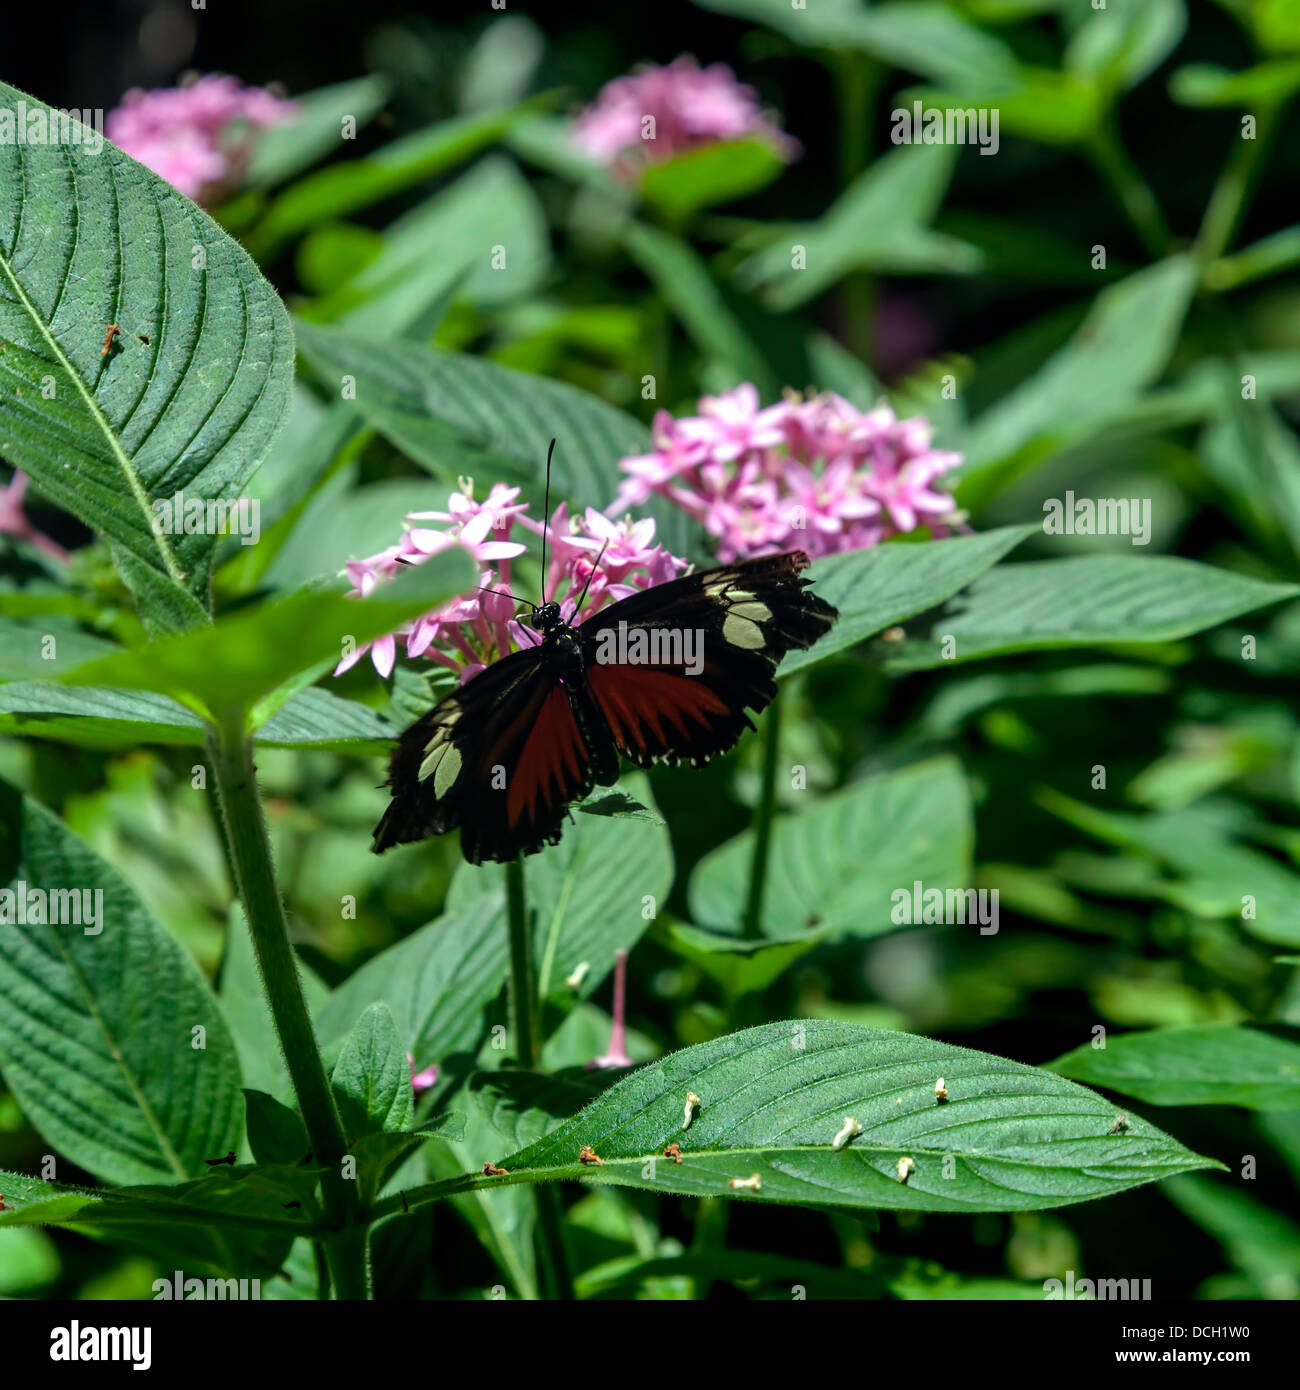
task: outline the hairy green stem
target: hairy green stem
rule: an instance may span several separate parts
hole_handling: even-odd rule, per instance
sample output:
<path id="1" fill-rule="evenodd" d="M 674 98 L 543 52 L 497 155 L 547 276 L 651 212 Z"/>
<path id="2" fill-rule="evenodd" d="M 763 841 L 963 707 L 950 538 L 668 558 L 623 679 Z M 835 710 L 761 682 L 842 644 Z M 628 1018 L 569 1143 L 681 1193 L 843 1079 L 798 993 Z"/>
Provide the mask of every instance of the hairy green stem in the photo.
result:
<path id="1" fill-rule="evenodd" d="M 347 1148 L 345 1135 L 315 1038 L 289 936 L 253 764 L 252 741 L 244 734 L 242 711 L 232 711 L 220 725 L 209 729 L 209 744 L 230 857 L 268 1001 L 315 1160 L 323 1169 L 322 1188 L 324 1223 L 330 1232 L 323 1241 L 337 1298 L 358 1299 L 370 1297 L 366 1244 L 367 1231 L 355 1184 L 342 1177 L 342 1164 Z"/>
<path id="2" fill-rule="evenodd" d="M 775 785 L 779 754 L 781 701 L 779 693 L 767 709 L 763 735 L 763 757 L 760 793 L 753 820 L 754 842 L 747 899 L 743 920 L 742 936 L 756 939 L 760 934 L 760 924 L 766 881 L 770 841 L 775 800 Z"/>
<path id="3" fill-rule="evenodd" d="M 511 1036 L 515 1058 L 521 1068 L 531 1069 L 537 1066 L 539 1041 L 536 1024 L 536 990 L 531 961 L 531 933 L 527 907 L 525 877 L 522 857 L 505 864 L 505 870 L 510 957 L 509 1005 Z M 571 1300 L 575 1297 L 572 1276 L 563 1237 L 561 1212 L 557 1193 L 551 1188 L 534 1192 L 538 1225 L 538 1252 L 543 1274 L 543 1284 L 549 1298 Z"/>

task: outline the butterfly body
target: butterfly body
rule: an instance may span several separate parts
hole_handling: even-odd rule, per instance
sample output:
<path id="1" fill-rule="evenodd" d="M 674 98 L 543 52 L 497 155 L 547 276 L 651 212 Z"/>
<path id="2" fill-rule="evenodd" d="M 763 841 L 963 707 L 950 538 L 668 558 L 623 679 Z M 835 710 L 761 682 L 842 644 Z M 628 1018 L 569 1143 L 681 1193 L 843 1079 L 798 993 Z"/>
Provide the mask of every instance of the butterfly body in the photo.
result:
<path id="1" fill-rule="evenodd" d="M 568 806 L 618 778 L 620 755 L 640 768 L 662 763 L 700 766 L 734 745 L 751 722 L 746 711 L 760 711 L 775 697 L 775 665 L 789 649 L 810 647 L 834 622 L 837 610 L 806 591 L 807 556 L 795 551 L 687 575 L 615 602 L 576 626 L 564 622 L 558 604 L 546 602 L 526 622 L 541 634 L 538 642 L 489 665 L 402 733 L 390 767 L 391 802 L 375 833 L 375 852 L 459 827 L 467 861 L 508 860 L 558 842 Z"/>

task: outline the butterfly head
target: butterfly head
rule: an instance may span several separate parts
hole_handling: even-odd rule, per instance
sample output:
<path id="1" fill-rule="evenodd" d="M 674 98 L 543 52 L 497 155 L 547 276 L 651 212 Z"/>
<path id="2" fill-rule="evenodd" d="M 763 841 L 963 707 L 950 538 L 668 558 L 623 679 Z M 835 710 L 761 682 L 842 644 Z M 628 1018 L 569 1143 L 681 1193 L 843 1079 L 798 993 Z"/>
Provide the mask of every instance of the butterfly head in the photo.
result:
<path id="1" fill-rule="evenodd" d="M 544 633 L 552 632 L 562 624 L 560 605 L 552 601 L 541 604 L 527 620 L 530 624 Z"/>

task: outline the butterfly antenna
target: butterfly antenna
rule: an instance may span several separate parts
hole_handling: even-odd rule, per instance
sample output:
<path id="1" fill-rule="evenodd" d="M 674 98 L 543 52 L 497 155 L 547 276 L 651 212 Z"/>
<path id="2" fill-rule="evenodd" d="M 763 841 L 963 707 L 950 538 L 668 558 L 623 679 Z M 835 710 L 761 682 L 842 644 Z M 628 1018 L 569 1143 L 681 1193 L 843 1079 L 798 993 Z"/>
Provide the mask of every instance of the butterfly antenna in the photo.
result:
<path id="1" fill-rule="evenodd" d="M 527 604 L 535 611 L 538 606 L 530 600 L 501 591 L 495 589 L 482 586 L 474 586 L 477 591 L 488 593 L 507 598 L 514 602 Z"/>
<path id="2" fill-rule="evenodd" d="M 549 490 L 552 458 L 556 442 L 554 436 L 549 442 L 546 464 L 546 474 L 542 537 L 542 593 L 543 605 L 546 601 L 546 582 L 547 578 L 546 559 L 546 545 L 547 531 L 550 524 L 549 501 Z"/>
<path id="3" fill-rule="evenodd" d="M 599 567 L 600 561 L 608 544 L 608 539 L 602 545 L 592 570 L 589 575 L 581 596 L 574 610 L 574 618 L 581 609 L 584 602 L 593 577 Z"/>

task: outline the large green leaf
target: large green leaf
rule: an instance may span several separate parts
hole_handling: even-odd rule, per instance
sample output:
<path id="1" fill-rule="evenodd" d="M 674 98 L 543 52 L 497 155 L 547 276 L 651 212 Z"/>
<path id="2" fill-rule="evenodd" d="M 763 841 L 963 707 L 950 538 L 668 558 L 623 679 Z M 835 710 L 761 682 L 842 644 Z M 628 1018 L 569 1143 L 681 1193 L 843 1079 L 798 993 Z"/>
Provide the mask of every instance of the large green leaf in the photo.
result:
<path id="1" fill-rule="evenodd" d="M 788 675 L 950 599 L 996 563 L 1039 527 L 1027 525 L 1001 528 L 973 536 L 930 542 L 886 544 L 863 550 L 832 555 L 817 561 L 809 571 L 817 595 L 837 607 L 840 615 L 832 629 L 809 650 L 789 652 L 780 665 L 780 675 Z"/>
<path id="2" fill-rule="evenodd" d="M 928 640 L 904 643 L 889 664 L 891 670 L 907 671 L 1025 651 L 1086 645 L 1151 643 L 1180 639 L 1300 593 L 1300 586 L 1262 581 L 1181 558 L 1104 555 L 1004 565 L 987 572 L 937 622 Z"/>
<path id="3" fill-rule="evenodd" d="M 1259 1110 L 1300 1110 L 1300 1038 L 1227 1024 L 1161 1029 L 1106 1037 L 1104 1048 L 1085 1044 L 1050 1064 L 1052 1069 L 1066 1076 L 1156 1105 L 1232 1104 Z"/>
<path id="4" fill-rule="evenodd" d="M 454 288 L 477 305 L 495 305 L 533 291 L 549 269 L 550 245 L 545 216 L 531 187 L 508 157 L 487 157 L 454 183 L 394 221 L 385 231 L 379 255 L 332 293 L 306 307 L 303 312 L 313 323 L 345 319 L 350 331 L 390 338 L 412 301 L 429 303 Z"/>
<path id="5" fill-rule="evenodd" d="M 1163 372 L 1176 345 L 1197 280 L 1197 267 L 1190 257 L 1176 256 L 1143 270 L 1102 291 L 1093 302 L 1089 314 L 1072 339 L 1032 375 L 976 420 L 963 444 L 968 459 L 960 471 L 960 500 L 967 505 L 979 504 L 1016 471 L 1032 465 L 1069 442 L 1078 441 L 1124 413 Z"/>
<path id="6" fill-rule="evenodd" d="M 205 979 L 185 952 L 148 914 L 127 884 L 47 810 L 3 787 L 1 880 L 16 892 L 42 891 L 54 916 L 58 892 L 102 892 L 102 912 L 93 935 L 83 925 L 8 925 L 0 962 L 0 1070 L 34 1127 L 66 1158 L 109 1182 L 175 1181 L 205 1173 L 204 1161 L 233 1149 L 242 1123 L 239 1068 L 231 1036 Z"/>
<path id="7" fill-rule="evenodd" d="M 1197 806 L 1143 815 L 1114 812 L 1060 795 L 1046 788 L 1037 797 L 1045 808 L 1099 839 L 1125 847 L 1173 872 L 1169 878 L 1152 877 L 1146 889 L 1192 914 L 1234 921 L 1245 931 L 1267 942 L 1290 947 L 1300 946 L 1300 874 L 1263 850 L 1235 842 L 1223 826 Z"/>
<path id="8" fill-rule="evenodd" d="M 868 269 L 891 274 L 967 273 L 980 267 L 976 249 L 928 229 L 944 195 L 955 163 L 955 145 L 917 145 L 895 148 L 859 177 L 816 222 L 790 225 L 738 269 L 737 280 L 748 288 L 762 289 L 771 308 L 785 312 L 807 302 L 853 270 Z M 801 263 L 795 263 L 795 247 L 802 247 Z"/>
<path id="9" fill-rule="evenodd" d="M 683 1050 L 632 1073 L 547 1137 L 500 1161 L 513 1182 L 577 1177 L 688 1195 L 729 1196 L 802 1205 L 942 1211 L 1020 1211 L 1054 1207 L 1102 1196 L 1191 1169 L 1214 1166 L 1139 1118 L 1117 1127 L 1115 1108 L 1085 1088 L 1036 1068 L 922 1037 L 841 1023 L 804 1021 L 771 1023 Z M 851 1116 L 863 1132 L 838 1150 L 832 1142 Z M 688 1129 L 683 1125 L 689 1092 L 700 1099 Z M 589 1146 L 604 1166 L 583 1165 L 578 1155 Z M 660 1156 L 671 1143 L 680 1144 L 682 1163 Z M 904 1182 L 897 1169 L 903 1156 L 915 1164 Z M 934 1088 L 941 1077 L 950 1098 L 941 1105 Z M 757 1189 L 730 1186 L 758 1177 Z"/>
<path id="10" fill-rule="evenodd" d="M 261 260 L 270 256 L 291 239 L 328 218 L 347 215 L 406 190 L 467 159 L 499 139 L 520 116 L 519 110 L 471 114 L 438 123 L 385 144 L 369 157 L 336 163 L 304 178 L 278 195 L 247 239 L 250 250 Z"/>
<path id="11" fill-rule="evenodd" d="M 779 817 L 772 828 L 767 882 L 760 924 L 764 935 L 786 941 L 812 933 L 875 936 L 897 930 L 895 892 L 907 892 L 910 913 L 914 883 L 920 881 L 926 889 L 964 889 L 970 882 L 973 833 L 969 791 L 958 763 L 943 757 L 855 783 L 829 796 L 810 797 L 806 809 Z M 693 917 L 703 924 L 730 931 L 738 929 L 753 855 L 753 831 L 745 831 L 704 857 L 692 876 L 689 895 Z"/>
<path id="12" fill-rule="evenodd" d="M 68 673 L 62 678 L 72 685 L 103 685 L 162 693 L 201 702 L 212 713 L 248 706 L 298 674 L 342 657 L 344 639 L 350 637 L 359 647 L 472 587 L 475 572 L 468 553 L 455 547 L 407 569 L 365 599 L 350 599 L 337 590 L 304 588 L 277 602 L 266 602 L 238 612 L 204 628 L 91 662 Z"/>
<path id="13" fill-rule="evenodd" d="M 293 118 L 285 123 L 265 130 L 257 140 L 243 181 L 246 188 L 271 188 L 344 147 L 344 123 L 349 121 L 353 135 L 377 113 L 389 96 L 389 82 L 383 77 L 369 76 L 323 87 L 295 98 Z"/>
<path id="14" fill-rule="evenodd" d="M 0 686 L 0 731 L 92 748 L 129 749 L 144 744 L 201 746 L 205 738 L 203 720 L 171 697 L 150 692 L 94 687 L 73 687 L 50 682 L 15 682 Z M 258 741 L 273 746 L 359 752 L 379 751 L 398 732 L 373 709 L 318 687 L 294 693 L 258 730 Z"/>
<path id="15" fill-rule="evenodd" d="M 380 1000 L 388 1006 L 405 1047 L 421 1068 L 473 1047 L 482 1031 L 484 1010 L 500 992 L 507 975 L 507 937 L 499 918 L 501 899 L 493 894 L 437 919 L 379 954 L 337 987 L 316 1016 L 317 1031 L 325 1044 L 343 1041 L 364 1009 Z"/>
<path id="16" fill-rule="evenodd" d="M 673 883 L 673 856 L 668 831 L 660 820 L 631 816 L 580 815 L 567 827 L 559 844 L 526 861 L 526 891 L 533 918 L 539 994 L 572 995 L 563 983 L 580 965 L 586 967 L 578 993 L 588 997 L 612 970 L 617 950 L 633 948 L 663 907 Z M 448 908 L 460 911 L 489 896 L 498 903 L 493 930 L 504 939 L 506 931 L 502 865 L 461 865 L 449 891 Z M 633 775 L 623 784 L 637 802 L 655 810 L 644 775 Z"/>
<path id="17" fill-rule="evenodd" d="M 553 501 L 565 496 L 581 507 L 605 507 L 616 494 L 621 475 L 616 465 L 620 458 L 649 451 L 650 433 L 641 423 L 597 397 L 568 384 L 520 372 L 471 356 L 359 336 L 343 330 L 300 324 L 299 344 L 302 355 L 333 392 L 347 376 L 355 385 L 354 407 L 366 420 L 407 454 L 447 483 L 466 473 L 479 480 L 483 494 L 492 481 L 537 483 L 542 477 L 550 438 L 558 439 L 553 465 Z M 659 541 L 682 554 L 685 514 L 657 500 L 647 509 L 660 520 Z"/>
<path id="18" fill-rule="evenodd" d="M 292 334 L 282 303 L 243 250 L 191 201 L 109 143 L 96 151 L 89 131 L 73 122 L 71 138 L 39 143 L 0 138 L 0 448 L 9 462 L 28 471 L 50 497 L 106 537 L 146 619 L 160 629 L 178 630 L 202 621 L 217 534 L 166 534 L 156 526 L 155 502 L 176 496 L 227 501 L 240 497 L 283 421 L 292 375 Z M 0 122 L 58 118 L 40 103 L 0 83 Z M 104 350 L 110 324 L 121 330 L 110 352 Z"/>

